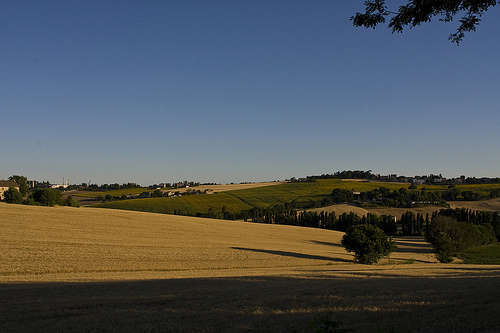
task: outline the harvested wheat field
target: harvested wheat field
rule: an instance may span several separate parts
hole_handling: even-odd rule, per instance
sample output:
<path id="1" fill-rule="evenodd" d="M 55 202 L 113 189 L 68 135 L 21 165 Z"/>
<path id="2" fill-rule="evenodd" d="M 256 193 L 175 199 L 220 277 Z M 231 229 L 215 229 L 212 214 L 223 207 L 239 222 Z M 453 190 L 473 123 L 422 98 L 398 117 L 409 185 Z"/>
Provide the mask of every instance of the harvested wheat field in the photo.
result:
<path id="1" fill-rule="evenodd" d="M 353 269 L 365 270 L 371 267 L 351 264 L 353 256 L 340 247 L 341 232 L 289 226 L 256 224 L 242 222 L 93 208 L 41 207 L 0 204 L 0 257 L 0 281 L 49 281 L 164 278 L 231 276 L 270 274 L 300 274 L 316 267 L 338 266 L 349 271 Z M 393 254 L 390 259 L 395 264 L 413 259 L 422 263 L 435 263 L 434 256 L 429 245 L 420 240 L 401 240 L 401 251 Z"/>
<path id="2" fill-rule="evenodd" d="M 332 213 L 330 212 L 334 212 L 337 216 L 346 213 L 354 213 L 360 216 L 363 216 L 369 213 L 380 215 L 391 215 L 396 217 L 399 219 L 405 212 L 411 211 L 416 214 L 419 213 L 424 215 L 428 214 L 431 215 L 434 211 L 438 211 L 445 207 L 436 206 L 432 206 L 412 208 L 393 208 L 389 207 L 379 208 L 366 208 L 358 207 L 353 205 L 345 204 L 336 204 L 330 206 L 318 208 L 310 209 L 307 211 L 318 212 L 322 211 Z"/>
<path id="3" fill-rule="evenodd" d="M 310 332 L 336 321 L 357 332 L 376 331 L 414 331 L 425 328 L 425 332 L 494 332 L 500 325 L 500 266 L 489 266 L 436 263 L 430 246 L 419 238 L 397 238 L 399 249 L 379 265 L 368 266 L 351 263 L 352 257 L 340 247 L 341 232 L 286 226 L 258 224 L 95 208 L 41 207 L 0 204 L 0 328 L 2 332 L 35 331 L 85 332 L 89 331 L 206 332 L 262 331 L 273 332 Z"/>
<path id="4" fill-rule="evenodd" d="M 455 201 L 447 202 L 450 204 L 450 208 L 465 208 L 475 210 L 500 212 L 500 197 L 495 199 L 479 201 Z"/>
<path id="5" fill-rule="evenodd" d="M 369 213 L 369 211 L 363 208 L 348 204 L 334 204 L 336 205 L 332 205 L 324 207 L 308 209 L 307 211 L 312 212 L 318 212 L 316 213 L 325 212 L 331 213 L 333 212 L 338 216 L 344 213 L 353 213 L 360 216 L 363 216 Z"/>
<path id="6" fill-rule="evenodd" d="M 194 190 L 205 191 L 209 194 L 235 190 L 240 190 L 257 188 L 262 187 L 284 184 L 285 182 L 274 181 L 276 182 L 258 182 L 254 183 L 232 184 L 228 184 L 206 185 L 202 185 L 191 187 L 185 188 L 173 189 L 167 190 L 170 191 L 180 192 L 182 193 L 188 191 Z"/>

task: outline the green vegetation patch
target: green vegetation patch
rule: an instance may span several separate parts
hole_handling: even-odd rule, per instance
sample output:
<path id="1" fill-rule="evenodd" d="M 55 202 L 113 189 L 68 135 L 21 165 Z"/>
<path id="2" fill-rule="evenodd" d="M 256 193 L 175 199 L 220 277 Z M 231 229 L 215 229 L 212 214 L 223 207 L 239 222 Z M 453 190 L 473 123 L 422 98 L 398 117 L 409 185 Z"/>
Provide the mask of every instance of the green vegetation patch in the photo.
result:
<path id="1" fill-rule="evenodd" d="M 75 197 L 92 198 L 103 197 L 106 195 L 116 196 L 118 197 L 124 195 L 137 195 L 142 193 L 146 191 L 151 191 L 150 189 L 146 188 L 127 188 L 123 189 L 104 191 L 80 191 L 75 193 L 71 193 L 72 196 Z"/>
<path id="2" fill-rule="evenodd" d="M 174 198 L 158 198 L 136 199 L 108 202 L 96 205 L 96 207 L 130 210 L 159 213 L 187 215 L 195 216 L 201 214 L 208 214 L 210 210 L 220 211 L 224 208 L 228 212 L 236 213 L 242 210 L 253 208 L 237 198 L 223 192 L 221 193 L 206 195 L 192 195 Z"/>
<path id="3" fill-rule="evenodd" d="M 381 187 L 391 190 L 408 189 L 410 185 L 405 183 L 398 183 L 367 181 L 347 181 L 339 179 L 319 179 L 313 182 L 301 182 L 222 192 L 213 194 L 193 195 L 171 198 L 154 198 L 125 200 L 102 203 L 94 206 L 98 207 L 183 215 L 200 216 L 210 215 L 210 211 L 214 212 L 223 210 L 234 214 L 254 208 L 267 208 L 275 205 L 294 202 L 299 204 L 295 207 L 308 207 L 307 203 L 319 202 L 330 197 L 333 189 L 340 189 L 359 192 L 372 191 Z M 107 195 L 120 196 L 124 194 L 140 194 L 145 189 L 125 189 L 105 192 L 85 192 L 85 196 L 97 197 Z M 496 189 L 500 189 L 500 184 L 492 185 L 468 185 L 456 186 L 461 190 L 479 190 L 483 191 Z M 449 186 L 431 185 L 429 186 L 419 186 L 419 191 L 425 187 L 428 191 L 447 191 Z"/>
<path id="4" fill-rule="evenodd" d="M 201 195 L 192 195 L 173 198 L 156 198 L 125 200 L 103 203 L 94 206 L 98 207 L 162 213 L 172 213 L 195 216 L 201 214 L 208 214 L 209 210 L 220 211 L 223 207 L 227 212 L 235 213 L 253 208 L 264 208 L 297 200 L 304 202 L 311 200 L 316 200 L 329 196 L 334 188 L 346 189 L 356 191 L 366 191 L 375 189 L 383 186 L 391 189 L 408 188 L 408 184 L 359 181 L 344 181 L 336 179 L 325 179 L 314 182 L 300 183 L 288 183 L 279 185 L 237 190 Z M 114 191 L 94 192 L 102 196 L 102 193 L 109 194 Z"/>
<path id="5" fill-rule="evenodd" d="M 466 250 L 459 254 L 459 258 L 463 259 L 465 264 L 483 264 L 500 265 L 500 242 L 489 245 L 471 248 Z"/>

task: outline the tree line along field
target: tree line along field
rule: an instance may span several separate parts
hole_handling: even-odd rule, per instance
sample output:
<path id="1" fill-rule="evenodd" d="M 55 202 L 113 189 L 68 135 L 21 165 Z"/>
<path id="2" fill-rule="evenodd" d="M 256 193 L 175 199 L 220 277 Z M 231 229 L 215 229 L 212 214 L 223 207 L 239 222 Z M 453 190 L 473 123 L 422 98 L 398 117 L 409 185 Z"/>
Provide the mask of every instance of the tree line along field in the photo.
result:
<path id="1" fill-rule="evenodd" d="M 319 213 L 321 212 L 330 213 L 334 212 L 337 216 L 339 216 L 344 213 L 353 213 L 359 216 L 364 216 L 368 214 L 373 214 L 381 216 L 384 215 L 388 215 L 393 216 L 400 219 L 402 215 L 410 211 L 416 214 L 421 214 L 425 217 L 428 213 L 431 216 L 435 212 L 440 210 L 444 208 L 440 206 L 429 206 L 409 208 L 394 208 L 390 207 L 376 208 L 364 208 L 352 205 L 346 204 L 336 204 L 332 205 L 323 207 L 308 209 L 307 212 L 314 212 Z"/>
<path id="2" fill-rule="evenodd" d="M 314 182 L 287 183 L 278 185 L 230 191 L 208 195 L 196 195 L 173 198 L 154 198 L 127 200 L 110 202 L 94 205 L 98 207 L 162 213 L 189 215 L 207 214 L 211 210 L 219 211 L 223 209 L 232 213 L 236 213 L 253 208 L 266 208 L 278 204 L 288 203 L 293 201 L 306 203 L 311 200 L 320 200 L 329 196 L 333 189 L 342 189 L 363 192 L 370 191 L 382 187 L 392 190 L 407 189 L 411 186 L 405 183 L 395 183 L 368 181 L 359 181 L 332 179 L 319 179 Z M 456 189 L 463 191 L 473 191 L 481 193 L 488 193 L 488 191 L 500 189 L 500 184 L 482 185 L 457 185 Z M 421 185 L 415 190 L 419 191 L 423 189 L 430 191 L 447 191 L 449 186 L 431 185 Z"/>
<path id="3" fill-rule="evenodd" d="M 76 198 L 94 198 L 103 197 L 108 194 L 113 196 L 132 195 L 137 195 L 143 192 L 149 190 L 146 188 L 123 188 L 125 189 L 120 189 L 105 191 L 84 191 L 68 192 L 67 194 L 72 196 Z"/>
<path id="4" fill-rule="evenodd" d="M 493 332 L 499 327 L 500 289 L 500 266 L 491 265 L 441 264 L 436 262 L 431 246 L 420 237 L 396 237 L 397 250 L 377 265 L 363 265 L 352 263 L 353 256 L 341 247 L 342 232 L 317 229 L 104 209 L 63 207 L 42 207 L 0 203 L 0 332 L 39 332 L 41 328 L 52 331 L 77 332 L 179 332 L 317 332 L 339 322 L 352 332 L 403 332 L 414 331 L 437 332 Z"/>
<path id="5" fill-rule="evenodd" d="M 181 193 L 193 190 L 206 191 L 209 193 L 216 193 L 235 190 L 277 185 L 282 183 L 278 182 L 262 182 L 260 183 L 227 184 L 209 185 L 200 185 L 191 187 L 177 188 L 166 188 L 161 191 L 165 191 L 179 192 Z M 138 195 L 144 192 L 148 192 L 153 191 L 149 188 L 145 187 L 138 187 L 136 188 L 128 188 L 104 191 L 70 191 L 64 194 L 66 195 L 70 195 L 78 199 L 94 199 L 108 195 L 115 197 L 120 197 L 123 195 Z"/>

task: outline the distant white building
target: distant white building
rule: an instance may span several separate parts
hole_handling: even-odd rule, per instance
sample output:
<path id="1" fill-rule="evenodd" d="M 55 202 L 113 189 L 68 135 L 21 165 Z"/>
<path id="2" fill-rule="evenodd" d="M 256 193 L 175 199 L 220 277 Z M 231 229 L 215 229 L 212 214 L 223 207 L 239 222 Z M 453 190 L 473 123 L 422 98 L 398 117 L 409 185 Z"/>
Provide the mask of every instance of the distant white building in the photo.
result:
<path id="1" fill-rule="evenodd" d="M 50 185 L 50 188 L 55 189 L 61 188 L 65 188 L 69 187 L 69 184 L 54 184 Z"/>
<path id="2" fill-rule="evenodd" d="M 414 178 L 410 181 L 414 184 L 417 185 L 421 185 L 425 183 L 425 180 L 423 179 L 418 178 Z"/>
<path id="3" fill-rule="evenodd" d="M 63 188 L 65 189 L 66 188 L 70 186 L 69 180 L 66 180 L 65 182 L 64 176 L 62 180 L 62 184 L 54 184 L 50 185 L 50 188 L 54 189 Z"/>

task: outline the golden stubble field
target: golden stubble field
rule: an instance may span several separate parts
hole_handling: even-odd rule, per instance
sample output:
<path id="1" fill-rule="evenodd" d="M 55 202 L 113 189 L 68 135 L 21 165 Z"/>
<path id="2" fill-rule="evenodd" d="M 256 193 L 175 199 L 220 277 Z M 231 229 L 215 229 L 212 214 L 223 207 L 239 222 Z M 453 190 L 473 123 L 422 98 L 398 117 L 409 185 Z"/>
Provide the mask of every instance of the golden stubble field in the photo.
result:
<path id="1" fill-rule="evenodd" d="M 378 208 L 363 208 L 348 204 L 336 204 L 331 206 L 309 209 L 307 211 L 318 212 L 334 212 L 338 216 L 344 213 L 354 213 L 360 216 L 363 216 L 369 213 L 380 215 L 391 215 L 396 217 L 399 219 L 405 212 L 411 211 L 416 214 L 419 213 L 424 215 L 429 214 L 430 216 L 434 212 L 444 208 L 444 207 L 435 206 L 431 206 L 412 208 L 394 208 L 390 207 Z"/>
<path id="2" fill-rule="evenodd" d="M 188 191 L 194 190 L 205 191 L 210 194 L 229 191 L 236 190 L 251 189 L 260 187 L 273 186 L 283 184 L 286 182 L 275 181 L 273 182 L 258 182 L 254 183 L 234 184 L 228 184 L 206 185 L 202 185 L 191 187 L 186 188 L 170 189 L 166 191 L 171 192 L 178 192 L 182 193 Z"/>
<path id="3" fill-rule="evenodd" d="M 451 208 L 463 208 L 475 210 L 489 211 L 493 211 L 500 212 L 500 198 L 495 199 L 479 201 L 461 201 L 449 202 Z"/>
<path id="4" fill-rule="evenodd" d="M 339 232 L 289 226 L 257 224 L 241 222 L 94 208 L 42 207 L 0 204 L 0 281 L 54 281 L 202 277 L 245 276 L 267 274 L 305 274 L 316 269 L 337 268 L 336 274 L 347 274 L 351 271 L 369 271 L 373 267 L 352 264 L 352 255 L 345 252 L 340 243 L 343 234 Z M 398 239 L 400 249 L 389 258 L 395 266 L 413 258 L 417 263 L 406 269 L 402 265 L 397 267 L 401 274 L 411 274 L 416 270 L 434 271 L 438 265 L 440 270 L 447 266 L 431 264 L 435 262 L 430 246 L 419 239 Z"/>
<path id="5" fill-rule="evenodd" d="M 33 331 L 86 332 L 90 331 L 129 332 L 248 332 L 252 331 L 281 332 L 311 332 L 330 320 L 340 321 L 356 332 L 385 331 L 466 332 L 495 332 L 500 325 L 500 266 L 488 266 L 436 263 L 429 245 L 419 238 L 398 238 L 399 250 L 379 265 L 369 266 L 352 264 L 352 257 L 339 246 L 342 233 L 315 229 L 206 219 L 94 208 L 39 207 L 1 204 L 0 209 L 0 332 Z"/>
<path id="6" fill-rule="evenodd" d="M 385 272 L 405 276 L 445 274 L 449 271 L 466 270 L 466 265 L 445 265 L 437 263 L 430 245 L 420 238 L 396 238 L 398 250 L 378 265 L 369 266 L 352 263 L 353 255 L 344 251 L 340 243 L 343 233 L 335 231 L 279 225 L 271 225 L 221 220 L 96 208 L 42 207 L 0 204 L 0 281 L 81 281 L 119 279 L 183 278 L 304 274 L 320 271 L 338 276 L 355 275 L 359 272 Z"/>

